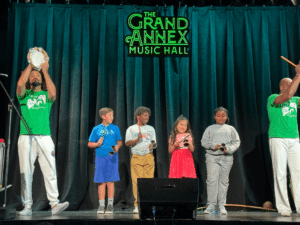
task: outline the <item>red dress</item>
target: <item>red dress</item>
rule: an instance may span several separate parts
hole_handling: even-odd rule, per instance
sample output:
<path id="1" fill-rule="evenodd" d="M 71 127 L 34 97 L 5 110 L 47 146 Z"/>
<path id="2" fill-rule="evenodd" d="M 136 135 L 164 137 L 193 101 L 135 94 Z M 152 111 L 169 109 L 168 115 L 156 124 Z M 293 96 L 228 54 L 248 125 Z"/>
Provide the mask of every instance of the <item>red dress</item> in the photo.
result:
<path id="1" fill-rule="evenodd" d="M 184 178 L 182 177 L 191 178 L 197 178 L 192 154 L 189 148 L 181 148 L 184 147 L 183 142 L 180 143 L 180 148 L 175 149 L 172 153 L 170 167 L 169 174 L 169 178 Z M 189 134 L 187 133 L 183 134 L 177 134 L 176 137 L 176 141 L 180 141 Z M 187 139 L 190 141 L 193 139 L 189 136 Z"/>

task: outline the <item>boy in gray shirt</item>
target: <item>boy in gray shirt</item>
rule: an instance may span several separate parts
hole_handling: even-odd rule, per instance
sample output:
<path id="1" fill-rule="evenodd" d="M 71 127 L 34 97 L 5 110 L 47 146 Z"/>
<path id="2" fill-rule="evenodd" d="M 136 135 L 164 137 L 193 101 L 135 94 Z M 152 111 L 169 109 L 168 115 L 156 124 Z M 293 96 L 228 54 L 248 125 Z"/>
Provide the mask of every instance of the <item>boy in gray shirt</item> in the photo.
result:
<path id="1" fill-rule="evenodd" d="M 135 208 L 133 212 L 138 214 L 137 201 L 137 178 L 154 178 L 154 168 L 155 168 L 153 152 L 151 141 L 154 141 L 156 144 L 156 136 L 155 131 L 153 127 L 147 124 L 149 120 L 151 114 L 151 110 L 149 108 L 141 106 L 135 112 L 135 119 L 137 120 L 137 124 L 133 125 L 128 128 L 126 132 L 125 143 L 126 146 L 130 147 L 132 155 L 130 164 L 133 190 L 133 194 L 135 199 L 134 204 Z"/>

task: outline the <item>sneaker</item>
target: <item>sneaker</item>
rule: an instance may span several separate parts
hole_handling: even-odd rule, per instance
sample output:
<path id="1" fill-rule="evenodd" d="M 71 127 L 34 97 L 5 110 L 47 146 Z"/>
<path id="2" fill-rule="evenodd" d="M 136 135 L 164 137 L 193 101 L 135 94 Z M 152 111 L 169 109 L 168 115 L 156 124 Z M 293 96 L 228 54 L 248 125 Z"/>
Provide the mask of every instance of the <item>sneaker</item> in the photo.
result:
<path id="1" fill-rule="evenodd" d="M 215 207 L 213 205 L 209 205 L 204 212 L 204 214 L 215 214 L 216 212 L 215 211 Z"/>
<path id="2" fill-rule="evenodd" d="M 63 203 L 59 203 L 57 204 L 51 209 L 52 215 L 56 215 L 61 213 L 63 211 L 68 208 L 69 204 L 69 202 L 65 202 Z"/>
<path id="3" fill-rule="evenodd" d="M 138 207 L 135 207 L 133 211 L 134 214 L 138 214 L 139 212 L 138 211 Z"/>
<path id="4" fill-rule="evenodd" d="M 32 209 L 31 208 L 27 208 L 25 207 L 22 211 L 18 212 L 18 215 L 21 216 L 31 216 L 32 214 Z"/>
<path id="5" fill-rule="evenodd" d="M 99 206 L 97 212 L 97 214 L 104 214 L 105 210 L 105 206 Z"/>
<path id="6" fill-rule="evenodd" d="M 288 212 L 281 212 L 280 215 L 284 217 L 290 217 L 290 214 L 292 213 Z"/>
<path id="7" fill-rule="evenodd" d="M 105 213 L 110 214 L 114 213 L 113 212 L 113 205 L 109 204 L 108 203 Z"/>
<path id="8" fill-rule="evenodd" d="M 219 206 L 219 209 L 220 215 L 227 215 L 227 212 L 224 206 Z"/>

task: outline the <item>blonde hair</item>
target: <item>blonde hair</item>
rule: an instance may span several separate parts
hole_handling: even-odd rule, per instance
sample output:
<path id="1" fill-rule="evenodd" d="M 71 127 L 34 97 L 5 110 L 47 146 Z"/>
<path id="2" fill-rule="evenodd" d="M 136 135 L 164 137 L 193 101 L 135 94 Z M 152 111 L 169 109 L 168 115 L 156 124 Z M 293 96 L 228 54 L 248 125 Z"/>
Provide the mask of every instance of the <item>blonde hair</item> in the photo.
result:
<path id="1" fill-rule="evenodd" d="M 99 115 L 101 119 L 102 117 L 103 116 L 110 112 L 114 112 L 113 111 L 111 108 L 103 107 L 105 108 L 101 108 L 99 111 Z"/>

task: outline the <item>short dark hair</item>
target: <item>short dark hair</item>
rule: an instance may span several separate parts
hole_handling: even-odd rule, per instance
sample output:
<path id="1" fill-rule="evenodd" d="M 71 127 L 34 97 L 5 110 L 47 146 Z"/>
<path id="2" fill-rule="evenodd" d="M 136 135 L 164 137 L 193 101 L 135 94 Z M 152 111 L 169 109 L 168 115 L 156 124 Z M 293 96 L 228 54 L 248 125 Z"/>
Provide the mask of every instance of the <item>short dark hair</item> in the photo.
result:
<path id="1" fill-rule="evenodd" d="M 139 116 L 144 113 L 148 113 L 150 117 L 151 115 L 151 110 L 149 108 L 143 106 L 139 107 L 138 107 L 135 112 L 134 117 L 136 120 L 138 115 Z"/>

